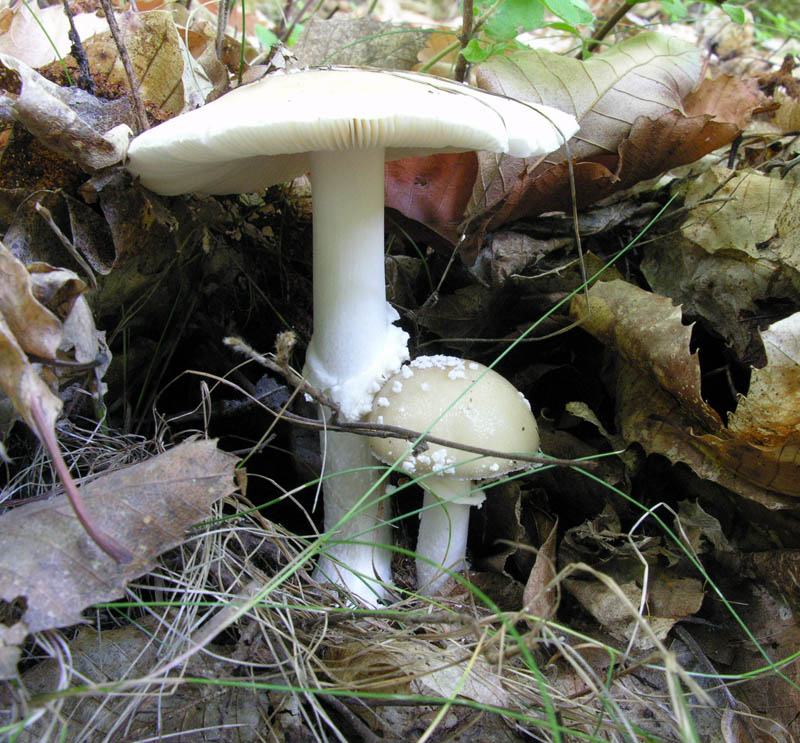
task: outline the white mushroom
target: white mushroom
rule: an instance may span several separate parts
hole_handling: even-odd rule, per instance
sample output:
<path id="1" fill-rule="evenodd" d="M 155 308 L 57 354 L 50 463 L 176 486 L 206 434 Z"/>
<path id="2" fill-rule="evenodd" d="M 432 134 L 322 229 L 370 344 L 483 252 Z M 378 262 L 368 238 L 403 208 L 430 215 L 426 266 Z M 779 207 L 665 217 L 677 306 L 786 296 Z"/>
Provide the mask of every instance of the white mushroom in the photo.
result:
<path id="1" fill-rule="evenodd" d="M 424 432 L 460 444 L 516 454 L 535 454 L 539 446 L 538 428 L 528 402 L 519 391 L 499 374 L 476 362 L 445 356 L 418 357 L 386 382 L 376 397 L 369 421 Z M 481 456 L 432 443 L 422 452 L 410 453 L 408 441 L 392 438 L 371 438 L 373 453 L 384 463 L 393 464 L 399 461 L 398 469 L 420 478 L 425 494 L 416 551 L 418 590 L 425 595 L 434 595 L 446 582 L 449 576 L 443 569 L 458 571 L 464 568 L 470 506 L 483 504 L 484 491 L 475 489 L 475 480 L 498 477 L 526 466 L 519 461 Z"/>
<path id="2" fill-rule="evenodd" d="M 271 75 L 256 83 L 239 88 L 200 109 L 168 121 L 132 139 L 127 167 L 147 187 L 164 195 L 195 191 L 213 194 L 256 191 L 310 171 L 313 191 L 314 333 L 307 351 L 305 375 L 337 402 L 344 416 L 354 421 L 367 413 L 380 383 L 407 358 L 407 334 L 393 324 L 399 317 L 384 299 L 384 160 L 443 152 L 486 150 L 525 157 L 549 153 L 559 148 L 579 128 L 574 117 L 548 107 L 525 104 L 434 77 L 413 73 L 332 68 Z M 320 563 L 320 574 L 337 579 L 368 604 L 384 594 L 376 579 L 390 580 L 390 551 L 375 546 L 390 543 L 390 533 L 381 516 L 381 493 L 373 492 L 354 516 L 350 511 L 376 484 L 367 443 L 346 433 L 326 435 L 326 473 L 359 470 L 325 479 L 325 529 L 335 540 Z M 347 544 L 354 539 L 366 544 Z"/>

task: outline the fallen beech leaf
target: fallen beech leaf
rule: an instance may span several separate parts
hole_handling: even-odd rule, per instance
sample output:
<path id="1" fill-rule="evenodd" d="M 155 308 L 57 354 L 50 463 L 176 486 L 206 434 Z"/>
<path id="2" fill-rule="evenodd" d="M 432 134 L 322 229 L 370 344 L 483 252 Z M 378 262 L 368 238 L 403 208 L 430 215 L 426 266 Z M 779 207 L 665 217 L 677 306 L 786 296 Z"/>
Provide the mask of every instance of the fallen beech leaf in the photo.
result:
<path id="1" fill-rule="evenodd" d="M 162 10 L 139 13 L 127 12 L 119 14 L 118 21 L 122 35 L 138 84 L 138 93 L 145 100 L 153 102 L 164 111 L 173 115 L 179 113 L 184 107 L 183 68 L 183 54 L 179 36 L 170 12 Z M 127 89 L 129 83 L 110 31 L 89 38 L 84 45 L 93 75 L 104 82 L 105 86 L 120 85 Z"/>
<path id="2" fill-rule="evenodd" d="M 292 50 L 300 67 L 334 65 L 367 66 L 389 69 L 410 70 L 417 62 L 417 54 L 425 45 L 430 32 L 417 29 L 406 28 L 398 24 L 377 21 L 371 18 L 342 18 L 335 17 L 328 20 L 313 18 L 308 22 Z"/>
<path id="3" fill-rule="evenodd" d="M 682 235 L 710 253 L 721 251 L 733 251 L 759 261 L 768 260 L 779 266 L 785 266 L 796 271 L 800 271 L 800 253 L 796 248 L 800 235 L 800 175 L 795 168 L 782 179 L 778 174 L 768 175 L 750 171 L 742 172 L 732 171 L 722 166 L 714 166 L 690 184 L 686 194 L 686 205 L 692 209 L 681 228 Z M 713 192 L 714 203 L 699 203 L 708 199 Z"/>
<path id="4" fill-rule="evenodd" d="M 712 469 L 698 470 L 697 452 L 760 489 L 783 495 L 800 496 L 800 381 L 800 312 L 782 320 L 760 334 L 767 360 L 765 367 L 752 369 L 748 394 L 740 397 L 735 411 L 728 416 L 727 426 L 701 396 L 700 369 L 696 354 L 689 354 L 690 327 L 682 325 L 680 308 L 673 305 L 669 299 L 644 291 L 621 280 L 596 284 L 589 291 L 590 309 L 584 296 L 573 298 L 570 315 L 598 339 L 612 347 L 626 364 L 648 379 L 637 379 L 624 369 L 620 370 L 617 394 L 618 415 L 626 440 L 641 442 L 649 452 L 663 453 L 673 461 L 685 461 L 702 476 L 721 481 Z M 668 394 L 666 399 L 655 393 L 659 388 Z"/>
<path id="5" fill-rule="evenodd" d="M 93 110 L 103 106 L 96 98 L 77 88 L 62 88 L 47 80 L 27 65 L 11 56 L 0 54 L 0 63 L 17 73 L 21 81 L 21 90 L 18 96 L 5 92 L 0 97 L 0 110 L 12 117 L 49 149 L 77 163 L 86 170 L 97 170 L 120 162 L 125 153 L 131 132 L 127 125 L 122 124 L 108 130 L 95 128 L 83 109 Z"/>
<path id="6" fill-rule="evenodd" d="M 27 607 L 21 619 L 30 632 L 81 623 L 81 610 L 93 604 L 122 597 L 126 583 L 149 570 L 158 554 L 181 543 L 191 525 L 208 517 L 210 504 L 235 490 L 233 475 L 236 458 L 217 449 L 214 441 L 201 440 L 182 444 L 152 459 L 100 476 L 81 488 L 81 494 L 91 518 L 116 540 L 130 547 L 134 560 L 124 565 L 115 562 L 92 542 L 78 522 L 64 496 L 21 506 L 3 515 L 0 539 L 0 597 L 9 602 L 24 596 Z"/>
<path id="7" fill-rule="evenodd" d="M 635 119 L 645 116 L 653 120 L 674 110 L 681 110 L 681 101 L 698 83 L 700 72 L 699 51 L 693 46 L 676 38 L 652 33 L 641 33 L 584 62 L 540 50 L 493 58 L 477 68 L 477 80 L 480 87 L 521 100 L 546 104 L 575 115 L 582 127 L 570 143 L 570 156 L 578 162 L 604 155 L 612 157 L 611 173 L 615 172 L 618 146 L 629 134 Z M 518 211 L 517 204 L 524 199 L 528 185 L 547 170 L 565 159 L 565 148 L 542 159 L 522 159 L 480 155 L 480 173 L 469 212 L 474 216 L 494 209 L 500 200 L 507 201 L 492 221 L 496 225 Z"/>

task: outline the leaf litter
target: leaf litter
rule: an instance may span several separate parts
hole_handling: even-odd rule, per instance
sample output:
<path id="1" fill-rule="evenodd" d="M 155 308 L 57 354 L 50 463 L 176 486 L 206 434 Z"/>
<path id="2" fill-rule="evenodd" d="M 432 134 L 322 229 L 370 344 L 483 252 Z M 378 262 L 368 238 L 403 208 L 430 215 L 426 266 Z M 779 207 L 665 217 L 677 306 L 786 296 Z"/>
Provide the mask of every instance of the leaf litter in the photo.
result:
<path id="1" fill-rule="evenodd" d="M 654 188 L 671 187 L 687 217 L 663 236 L 663 253 L 647 246 L 641 266 L 653 292 L 637 288 L 635 265 L 572 303 L 573 318 L 594 335 L 592 382 L 578 387 L 590 400 L 540 401 L 557 376 L 584 375 L 550 343 L 540 361 L 525 355 L 508 366 L 555 424 L 550 451 L 604 452 L 621 441 L 688 466 L 696 500 L 683 501 L 673 524 L 692 554 L 723 563 L 746 543 L 739 582 L 715 579 L 754 609 L 745 618 L 760 637 L 768 635 L 775 599 L 754 587 L 759 580 L 793 607 L 794 552 L 772 549 L 766 527 L 754 529 L 746 542 L 732 530 L 729 507 L 719 509 L 720 492 L 743 497 L 782 515 L 772 533 L 789 534 L 796 493 L 797 269 L 794 253 L 794 174 L 709 168 L 702 157 L 752 131 L 744 157 L 756 165 L 766 157 L 765 137 L 792 131 L 796 101 L 791 68 L 771 88 L 735 74 L 702 75 L 697 45 L 645 32 L 584 63 L 538 50 L 494 58 L 477 69 L 481 86 L 576 111 L 583 127 L 571 146 L 579 205 L 600 204 L 580 218 L 597 217 L 598 265 L 609 255 L 598 241 L 647 222 L 636 195 L 639 182 L 673 171 Z M 338 618 L 329 609 L 307 604 L 324 593 L 299 566 L 276 587 L 268 582 L 304 548 L 260 517 L 240 514 L 235 524 L 248 524 L 230 550 L 211 540 L 221 563 L 216 609 L 244 600 L 247 607 L 233 645 L 188 644 L 190 664 L 205 658 L 196 648 L 254 664 L 276 687 L 256 693 L 257 705 L 279 730 L 306 736 L 322 718 L 347 721 L 363 740 L 391 728 L 417 737 L 439 725 L 453 732 L 479 726 L 467 707 L 453 706 L 441 720 L 419 702 L 407 716 L 389 704 L 344 704 L 278 689 L 307 684 L 341 693 L 393 683 L 401 695 L 467 700 L 513 712 L 555 697 L 564 725 L 594 735 L 599 707 L 609 710 L 609 731 L 628 731 L 629 719 L 658 738 L 681 738 L 681 703 L 670 680 L 681 677 L 698 716 L 710 697 L 672 664 L 692 666 L 686 638 L 662 649 L 687 621 L 714 665 L 739 674 L 757 670 L 764 657 L 724 655 L 723 642 L 741 642 L 727 614 L 716 614 L 718 648 L 702 630 L 710 619 L 709 590 L 686 555 L 662 536 L 630 529 L 638 515 L 608 488 L 565 487 L 567 475 L 543 473 L 538 480 L 524 480 L 505 516 L 513 546 L 489 546 L 480 563 L 497 570 L 503 585 L 475 576 L 475 584 L 512 602 L 508 616 L 472 606 L 469 592 L 456 590 L 443 601 L 451 615 L 417 620 L 409 606 L 401 624 L 378 616 Z M 230 243 L 277 255 L 271 237 L 289 214 L 267 221 L 268 204 L 226 203 L 229 216 L 211 199 L 164 200 L 142 191 L 114 172 L 93 173 L 118 161 L 122 152 L 107 123 L 134 125 L 127 102 L 87 114 L 99 99 L 80 101 L 20 62 L 7 60 L 24 85 L 6 92 L 2 110 L 56 154 L 78 164 L 81 187 L 31 201 L 32 182 L 17 190 L 4 154 L 3 232 L 11 252 L 29 264 L 74 250 L 80 259 L 58 257 L 75 272 L 57 279 L 72 310 L 54 322 L 14 286 L 6 292 L 18 301 L 4 313 L 2 378 L 24 419 L 31 395 L 47 401 L 53 423 L 73 381 L 30 357 L 88 362 L 105 348 L 85 309 L 106 321 L 122 306 L 136 306 L 142 292 L 165 286 L 134 330 L 173 313 L 169 303 L 188 286 L 205 287 L 201 308 L 232 276 Z M 396 292 L 423 341 L 480 355 L 480 341 L 514 338 L 579 282 L 568 237 L 533 237 L 538 215 L 568 204 L 568 172 L 561 152 L 538 163 L 460 154 L 387 168 L 387 204 L 439 234 L 426 253 L 393 256 L 407 282 Z M 3 533 L 19 543 L 0 583 L 12 617 L 0 641 L 0 670 L 13 677 L 24 632 L 81 622 L 83 608 L 123 595 L 127 583 L 153 569 L 156 555 L 183 542 L 186 528 L 208 517 L 210 502 L 232 493 L 234 460 L 206 440 L 178 446 L 143 464 L 99 475 L 80 488 L 106 528 L 136 551 L 131 565 L 117 565 L 95 548 L 57 498 L 9 510 Z M 206 83 L 187 84 L 185 61 L 219 92 L 229 77 L 208 55 L 210 18 L 181 17 L 180 34 L 167 11 L 122 15 L 126 44 L 138 74 L 153 73 L 138 91 L 155 121 L 178 114 Z M 137 719 L 137 706 L 105 692 L 104 681 L 147 675 L 154 661 L 144 635 L 130 629 L 79 632 L 91 648 L 123 644 L 112 632 L 131 634 L 131 650 L 106 664 L 75 640 L 72 651 L 91 660 L 73 663 L 41 632 L 32 641 L 50 658 L 16 701 L 55 721 L 51 681 L 65 669 L 128 720 Z M 409 68 L 428 39 L 428 32 L 335 19 L 310 23 L 296 49 L 319 63 L 336 50 L 336 62 Z M 727 409 L 708 401 L 704 367 L 687 317 L 715 329 L 752 368 Z M 715 739 L 740 740 L 753 719 L 772 716 L 771 740 L 797 722 L 754 683 L 732 702 L 723 700 L 704 733 Z M 109 98 L 122 98 L 117 49 L 106 39 L 82 34 L 95 78 Z M 190 636 L 214 617 L 183 605 L 142 623 L 148 632 Z M 68 712 L 71 740 L 114 734 L 120 724 L 88 704 Z M 631 450 L 621 466 L 603 472 L 609 483 L 635 485 L 642 465 Z M 256 719 L 231 721 L 207 707 L 207 714 L 183 720 L 204 731 L 239 722 L 253 730 Z M 276 603 L 259 609 L 240 588 L 249 573 Z M 788 617 L 771 655 L 777 661 L 791 653 L 794 622 Z M 673 697 L 647 721 L 640 709 L 653 688 Z M 439 295 L 423 303 L 423 273 L 447 277 Z M 178 596 L 186 587 L 166 558 L 156 570 Z M 655 647 L 668 671 L 649 676 L 643 664 Z M 188 673 L 225 679 L 224 666 L 188 665 Z M 197 594 L 210 590 L 206 570 L 186 557 L 185 567 L 198 570 Z M 103 368 L 84 389 L 98 402 L 102 396 Z M 524 649 L 541 661 L 545 678 L 535 682 Z M 439 257 L 458 243 L 464 266 L 446 263 Z M 564 578 L 560 568 L 582 562 L 592 570 Z M 84 262 L 99 284 L 85 305 L 84 284 L 91 283 Z M 507 639 L 515 621 L 529 629 L 519 641 Z M 498 531 L 484 519 L 484 551 Z M 141 678 L 131 687 L 144 691 L 164 681 Z M 577 497 L 571 509 L 557 502 L 561 490 Z M 299 296 L 308 286 L 300 282 L 279 288 Z M 260 628 L 261 640 L 246 640 L 247 626 Z M 782 679 L 770 677 L 779 697 L 787 687 Z M 147 714 L 152 698 L 143 693 L 139 712 Z M 392 642 L 373 640 L 375 631 L 387 632 Z M 699 160 L 695 171 L 672 170 Z M 551 614 L 566 626 L 540 622 Z M 212 493 L 196 486 L 211 477 Z M 540 481 L 553 491 L 532 494 Z M 528 528 L 537 508 L 539 529 Z M 309 321 L 295 309 L 297 327 Z M 25 42 L 4 51 L 22 54 Z M 573 94 L 562 102 L 565 80 Z M 43 560 L 41 543 L 54 545 Z M 481 271 L 470 265 L 481 252 Z"/>

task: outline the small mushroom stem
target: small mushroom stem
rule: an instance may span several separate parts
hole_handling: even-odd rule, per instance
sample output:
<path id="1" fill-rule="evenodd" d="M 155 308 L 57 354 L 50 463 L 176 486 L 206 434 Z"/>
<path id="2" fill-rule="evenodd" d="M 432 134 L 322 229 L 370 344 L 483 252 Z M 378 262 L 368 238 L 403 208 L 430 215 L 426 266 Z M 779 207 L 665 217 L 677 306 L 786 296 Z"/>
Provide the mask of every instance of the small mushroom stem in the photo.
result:
<path id="1" fill-rule="evenodd" d="M 395 372 L 407 357 L 407 334 L 392 324 L 398 314 L 386 303 L 384 268 L 384 149 L 376 148 L 310 154 L 313 206 L 314 333 L 306 355 L 306 377 L 335 401 L 344 417 L 355 421 L 370 411 L 373 397 L 385 376 Z M 330 545 L 319 566 L 317 577 L 337 581 L 370 606 L 386 593 L 376 580 L 390 582 L 390 551 L 381 545 L 391 544 L 391 533 L 381 516 L 382 489 L 374 487 L 379 475 L 366 438 L 342 433 L 323 433 L 322 447 L 326 457 L 324 489 L 324 527 L 338 543 Z M 370 492 L 371 505 L 360 504 L 356 515 L 347 515 Z M 363 544 L 346 543 L 351 539 Z"/>
<path id="2" fill-rule="evenodd" d="M 425 491 L 416 551 L 418 556 L 416 563 L 418 592 L 424 595 L 435 595 L 450 578 L 443 568 L 460 573 L 465 567 L 465 561 L 469 519 L 470 505 L 481 503 L 482 497 L 474 498 L 470 495 L 472 481 L 436 476 L 432 476 L 420 481 Z"/>

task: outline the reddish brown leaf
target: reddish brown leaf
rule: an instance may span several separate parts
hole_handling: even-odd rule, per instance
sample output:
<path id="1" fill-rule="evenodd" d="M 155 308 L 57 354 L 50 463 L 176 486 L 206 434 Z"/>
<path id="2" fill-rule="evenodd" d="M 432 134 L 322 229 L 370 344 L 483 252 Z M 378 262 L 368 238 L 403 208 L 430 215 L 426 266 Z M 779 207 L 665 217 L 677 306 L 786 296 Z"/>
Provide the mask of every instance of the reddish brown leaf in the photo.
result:
<path id="1" fill-rule="evenodd" d="M 440 234 L 453 242 L 457 240 L 459 235 L 458 226 L 462 219 L 471 194 L 477 173 L 477 158 L 474 152 L 452 154 L 448 153 L 422 158 L 401 159 L 386 164 L 386 205 L 396 209 L 406 216 L 430 226 Z"/>

